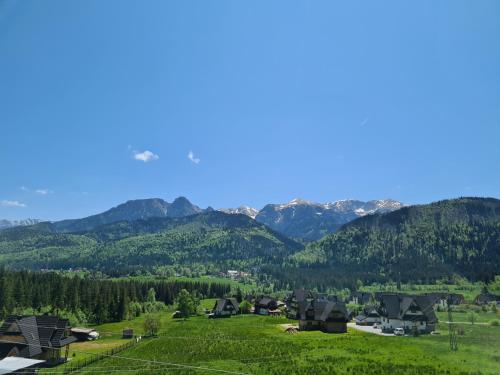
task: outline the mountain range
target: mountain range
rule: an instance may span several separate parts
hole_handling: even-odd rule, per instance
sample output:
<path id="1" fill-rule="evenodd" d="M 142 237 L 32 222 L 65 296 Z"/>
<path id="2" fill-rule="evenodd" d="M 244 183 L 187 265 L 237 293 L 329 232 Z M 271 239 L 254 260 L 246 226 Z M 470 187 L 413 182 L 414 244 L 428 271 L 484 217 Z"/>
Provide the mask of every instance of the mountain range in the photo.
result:
<path id="1" fill-rule="evenodd" d="M 354 200 L 343 200 L 322 204 L 299 199 L 294 199 L 288 203 L 282 204 L 268 204 L 261 211 L 247 206 L 217 210 L 229 214 L 243 214 L 286 236 L 304 241 L 313 241 L 336 231 L 344 224 L 354 219 L 369 214 L 387 212 L 403 207 L 402 203 L 390 199 L 365 202 Z M 193 204 L 185 197 L 178 197 L 171 203 L 159 198 L 131 200 L 110 209 L 102 213 L 79 219 L 64 220 L 51 223 L 51 230 L 60 233 L 72 233 L 88 231 L 103 225 L 121 221 L 132 221 L 151 218 L 177 218 L 212 211 L 211 207 L 203 209 Z M 29 219 L 24 221 L 14 222 L 8 222 L 2 227 L 0 221 L 0 229 L 21 225 L 33 225 L 42 221 Z"/>
<path id="2" fill-rule="evenodd" d="M 343 225 L 359 217 L 371 214 L 388 212 L 396 210 L 404 206 L 402 203 L 391 199 L 379 200 L 374 200 L 366 202 L 355 200 L 341 200 L 324 204 L 307 201 L 300 199 L 295 199 L 285 204 L 268 204 L 254 217 L 258 221 L 277 231 L 290 237 L 310 241 L 318 240 L 326 235 L 336 231 Z"/>
<path id="3" fill-rule="evenodd" d="M 171 203 L 158 199 L 130 201 L 97 215 L 81 219 L 37 223 L 33 225 L 11 227 L 0 231 L 0 264 L 15 268 L 48 269 L 65 269 L 79 267 L 103 271 L 113 275 L 125 275 L 142 271 L 178 273 L 216 274 L 222 270 L 233 269 L 256 272 L 263 277 L 270 276 L 288 286 L 313 285 L 333 285 L 340 280 L 362 279 L 370 282 L 390 279 L 417 282 L 426 282 L 457 274 L 476 280 L 488 280 L 498 273 L 500 266 L 500 200 L 492 198 L 463 198 L 441 201 L 430 204 L 398 207 L 402 204 L 392 200 L 364 202 L 349 200 L 323 204 L 294 200 L 286 204 L 265 206 L 253 219 L 247 214 L 217 211 L 210 208 L 201 209 L 182 197 Z M 302 233 L 297 241 L 284 233 Z M 328 233 L 319 240 L 309 241 L 322 233 Z M 328 221 L 310 218 L 325 217 Z"/>

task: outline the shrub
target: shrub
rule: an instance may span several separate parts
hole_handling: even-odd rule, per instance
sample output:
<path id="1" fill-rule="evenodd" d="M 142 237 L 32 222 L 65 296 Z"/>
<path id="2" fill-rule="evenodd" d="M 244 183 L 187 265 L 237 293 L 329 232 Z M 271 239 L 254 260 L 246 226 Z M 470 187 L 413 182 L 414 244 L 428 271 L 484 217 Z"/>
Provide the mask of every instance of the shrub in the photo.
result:
<path id="1" fill-rule="evenodd" d="M 242 314 L 249 314 L 251 310 L 252 305 L 251 304 L 251 303 L 245 300 L 245 301 L 242 302 L 239 307 Z"/>
<path id="2" fill-rule="evenodd" d="M 500 326 L 500 321 L 495 319 L 495 320 L 490 321 L 489 325 L 490 324 L 492 326 Z"/>

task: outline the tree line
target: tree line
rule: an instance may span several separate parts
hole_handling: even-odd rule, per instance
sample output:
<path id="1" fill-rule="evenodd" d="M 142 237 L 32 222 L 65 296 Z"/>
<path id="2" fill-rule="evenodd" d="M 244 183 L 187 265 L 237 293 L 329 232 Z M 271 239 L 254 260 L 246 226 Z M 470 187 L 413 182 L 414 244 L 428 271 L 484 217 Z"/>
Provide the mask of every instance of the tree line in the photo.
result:
<path id="1" fill-rule="evenodd" d="M 138 305 L 145 311 L 152 308 L 152 304 L 157 303 L 172 305 L 182 289 L 196 293 L 204 298 L 216 298 L 229 294 L 231 289 L 229 284 L 194 281 L 160 280 L 143 280 L 127 279 L 117 280 L 84 278 L 76 276 L 70 277 L 53 272 L 16 271 L 0 268 L 0 320 L 10 314 L 42 313 L 47 312 L 67 317 L 76 322 L 89 323 L 101 323 L 125 320 L 130 316 L 132 308 L 134 316 L 140 313 L 137 308 Z"/>

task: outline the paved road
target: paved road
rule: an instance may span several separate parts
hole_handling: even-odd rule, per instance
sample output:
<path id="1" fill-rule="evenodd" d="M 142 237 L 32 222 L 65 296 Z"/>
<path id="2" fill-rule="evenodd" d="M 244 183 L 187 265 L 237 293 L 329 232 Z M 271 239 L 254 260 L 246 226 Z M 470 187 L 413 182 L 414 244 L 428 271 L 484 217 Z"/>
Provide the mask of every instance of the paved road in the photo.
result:
<path id="1" fill-rule="evenodd" d="M 361 331 L 378 335 L 383 336 L 394 336 L 394 334 L 390 333 L 382 333 L 380 329 L 374 329 L 373 326 L 363 326 L 357 325 L 354 323 L 347 323 L 347 326 L 354 329 Z"/>

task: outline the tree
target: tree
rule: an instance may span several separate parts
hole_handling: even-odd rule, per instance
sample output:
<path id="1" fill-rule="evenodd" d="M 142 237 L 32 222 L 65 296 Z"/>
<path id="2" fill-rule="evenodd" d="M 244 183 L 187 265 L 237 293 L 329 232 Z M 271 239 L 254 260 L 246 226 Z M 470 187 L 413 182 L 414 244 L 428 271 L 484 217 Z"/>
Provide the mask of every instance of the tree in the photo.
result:
<path id="1" fill-rule="evenodd" d="M 241 303 L 243 299 L 242 292 L 240 288 L 238 286 L 236 294 L 236 300 L 239 302 L 237 303 Z"/>
<path id="2" fill-rule="evenodd" d="M 476 322 L 477 318 L 477 314 L 474 312 L 470 312 L 468 315 L 468 319 L 469 321 L 472 325 Z"/>
<path id="3" fill-rule="evenodd" d="M 180 311 L 182 317 L 186 318 L 190 315 L 193 309 L 193 302 L 190 294 L 186 289 L 182 289 L 179 294 L 177 300 L 177 310 Z"/>
<path id="4" fill-rule="evenodd" d="M 145 316 L 143 326 L 145 334 L 151 336 L 156 336 L 161 326 L 160 316 L 157 314 L 148 314 L 146 315 Z"/>
<path id="5" fill-rule="evenodd" d="M 150 288 L 148 291 L 147 298 L 147 302 L 152 303 L 152 304 L 156 303 L 156 293 L 154 288 Z"/>
<path id="6" fill-rule="evenodd" d="M 249 314 L 251 311 L 252 306 L 251 303 L 245 300 L 245 301 L 242 302 L 239 307 L 240 307 L 240 312 L 243 314 Z"/>

